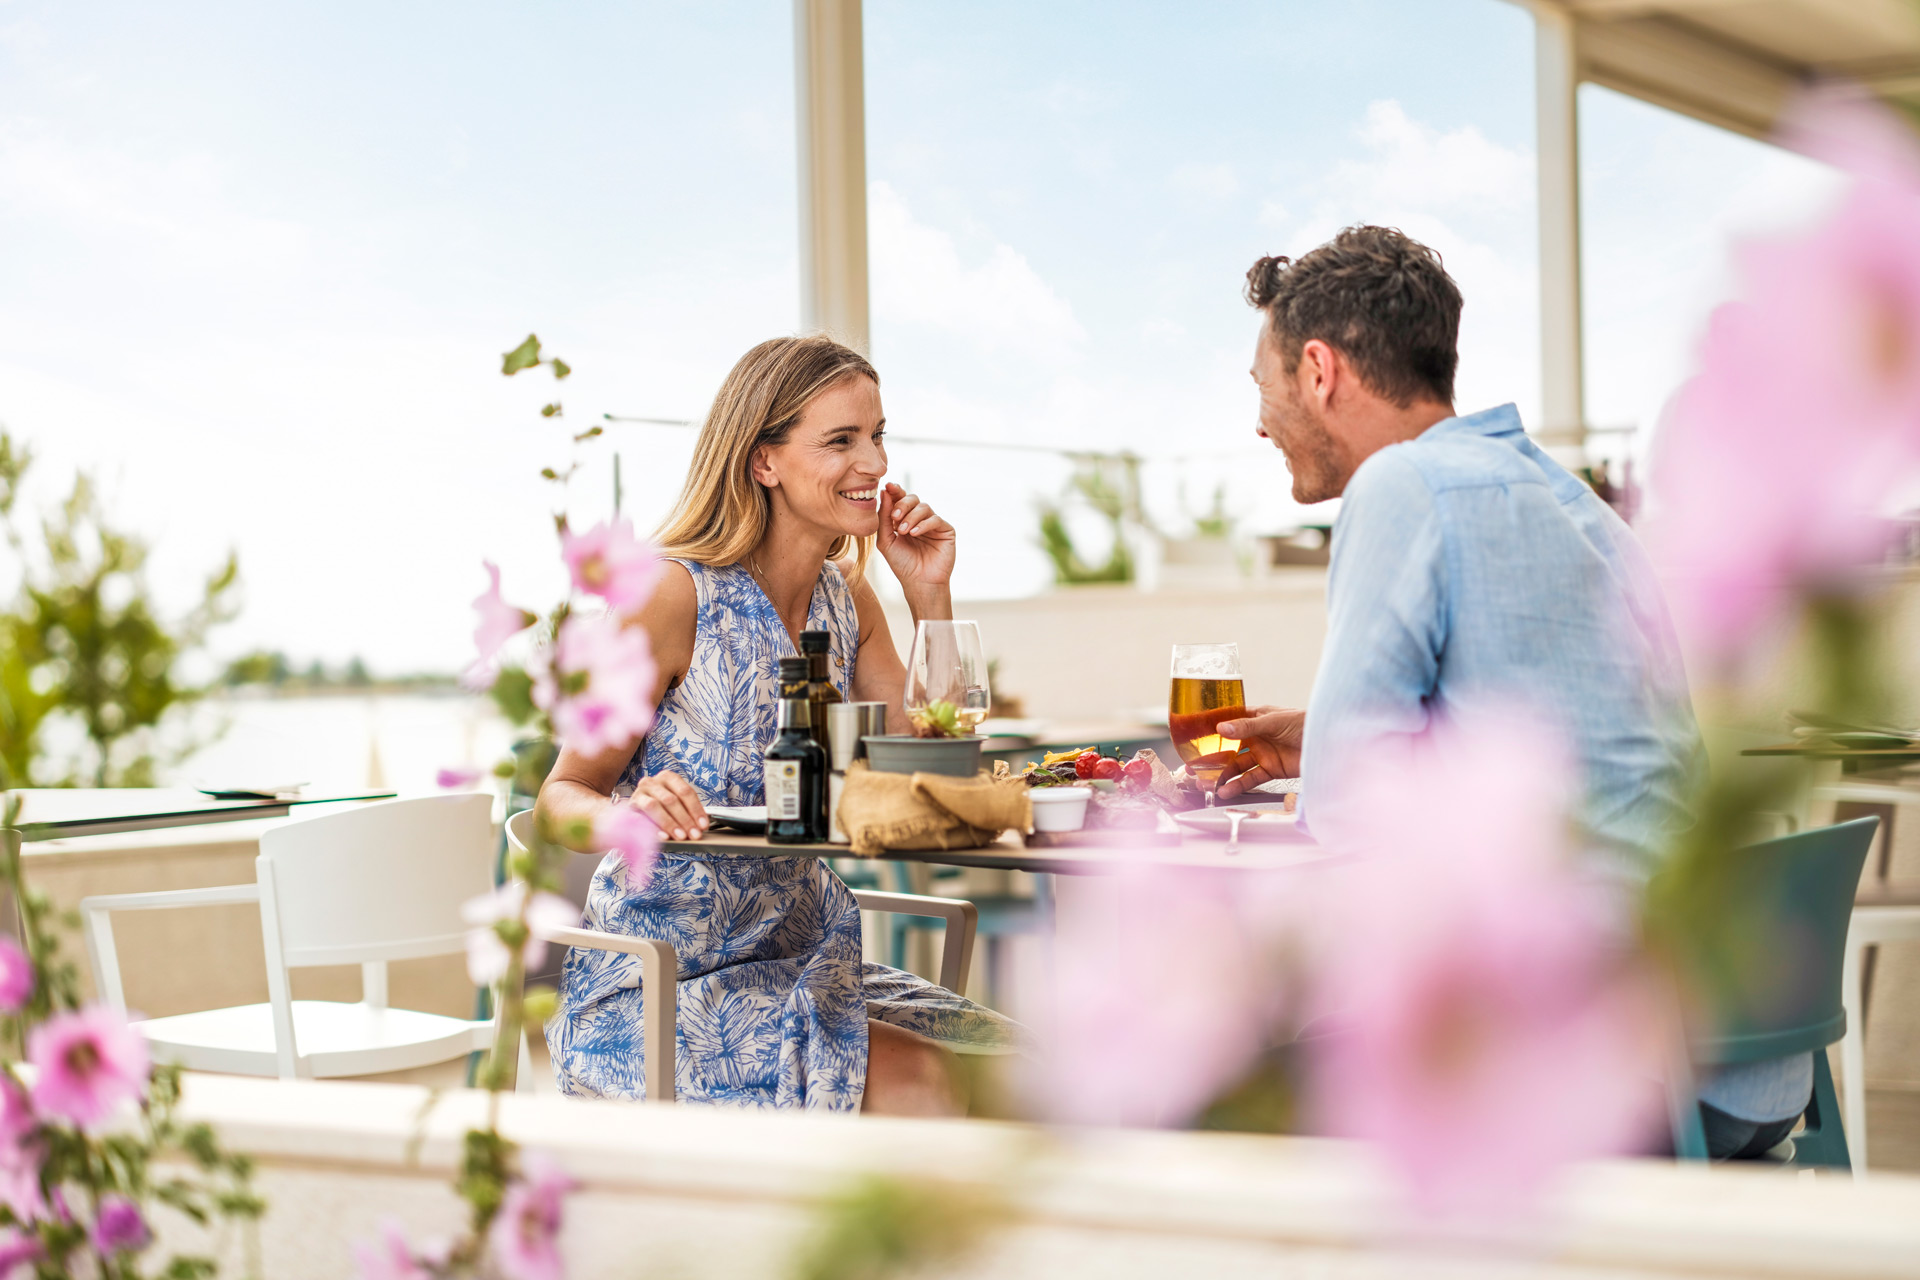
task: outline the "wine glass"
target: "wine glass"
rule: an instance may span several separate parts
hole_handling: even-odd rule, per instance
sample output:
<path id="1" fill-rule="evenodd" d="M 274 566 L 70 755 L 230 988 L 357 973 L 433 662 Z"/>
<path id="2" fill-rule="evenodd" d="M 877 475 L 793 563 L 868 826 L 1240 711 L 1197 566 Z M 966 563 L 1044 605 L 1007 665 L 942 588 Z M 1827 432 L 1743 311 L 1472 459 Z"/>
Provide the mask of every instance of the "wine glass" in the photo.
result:
<path id="1" fill-rule="evenodd" d="M 971 621 L 930 620 L 918 622 L 909 659 L 903 707 L 910 717 L 945 703 L 952 707 L 955 720 L 970 734 L 987 716 L 991 703 L 987 663 L 977 622 Z"/>
<path id="2" fill-rule="evenodd" d="M 1210 794 L 1239 749 L 1239 740 L 1222 737 L 1217 728 L 1222 721 L 1246 716 L 1245 697 L 1237 644 L 1179 644 L 1173 645 L 1169 707 L 1169 734 L 1190 775 Z"/>

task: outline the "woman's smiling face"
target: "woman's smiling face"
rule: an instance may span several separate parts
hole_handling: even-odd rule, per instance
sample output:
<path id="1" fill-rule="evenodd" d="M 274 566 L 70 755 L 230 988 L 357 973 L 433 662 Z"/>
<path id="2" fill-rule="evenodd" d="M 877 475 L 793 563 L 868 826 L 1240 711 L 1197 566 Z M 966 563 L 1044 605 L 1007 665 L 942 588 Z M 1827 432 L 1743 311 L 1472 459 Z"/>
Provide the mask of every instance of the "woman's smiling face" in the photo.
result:
<path id="1" fill-rule="evenodd" d="M 754 478 L 771 489 L 776 511 L 783 509 L 804 523 L 831 535 L 869 536 L 878 532 L 878 497 L 888 464 L 883 442 L 884 416 L 877 384 L 865 376 L 853 376 L 820 393 L 809 403 L 783 443 L 762 449 L 753 461 Z"/>

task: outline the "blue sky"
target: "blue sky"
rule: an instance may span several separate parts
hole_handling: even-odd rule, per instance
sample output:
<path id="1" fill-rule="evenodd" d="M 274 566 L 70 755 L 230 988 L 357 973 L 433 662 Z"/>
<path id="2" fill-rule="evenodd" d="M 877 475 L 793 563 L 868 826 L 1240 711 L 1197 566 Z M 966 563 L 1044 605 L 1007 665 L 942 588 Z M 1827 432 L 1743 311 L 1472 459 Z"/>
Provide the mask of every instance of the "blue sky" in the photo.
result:
<path id="1" fill-rule="evenodd" d="M 696 418 L 740 351 L 798 324 L 790 4 L 73 5 L 0 3 L 0 232 L 11 249 L 0 282 L 0 419 L 41 453 L 43 492 L 78 465 L 99 471 L 125 520 L 156 537 L 155 581 L 175 597 L 230 544 L 241 552 L 248 609 L 220 642 L 230 652 L 259 644 L 388 670 L 460 664 L 483 555 L 504 565 L 509 592 L 538 606 L 559 589 L 539 467 L 566 459 L 565 430 L 536 417 L 552 385 L 498 377 L 497 355 L 531 328 L 578 368 L 563 394 L 576 429 L 607 412 Z M 1154 518 L 1176 532 L 1219 483 L 1249 528 L 1296 521 L 1278 459 L 1250 436 L 1254 404 L 1245 370 L 1255 326 L 1237 287 L 1255 255 L 1304 250 L 1350 220 L 1391 221 L 1440 248 L 1467 294 L 1459 404 L 1536 403 L 1530 19 L 1501 0 L 1022 5 L 869 0 L 866 19 L 875 350 L 892 425 L 899 433 L 1145 452 Z M 1590 419 L 1651 426 L 1712 303 L 1725 294 L 1728 238 L 1805 214 L 1827 194 L 1828 176 L 1796 158 L 1591 88 L 1583 91 Z M 970 454 L 901 445 L 894 465 L 962 528 L 961 595 L 1022 594 L 1047 581 L 1031 536 L 1035 499 L 1059 489 L 1066 465 L 1043 456 Z M 624 426 L 614 430 L 634 515 L 650 524 L 677 489 L 687 433 Z M 589 448 L 571 500 L 589 518 L 608 501 L 607 449 Z"/>

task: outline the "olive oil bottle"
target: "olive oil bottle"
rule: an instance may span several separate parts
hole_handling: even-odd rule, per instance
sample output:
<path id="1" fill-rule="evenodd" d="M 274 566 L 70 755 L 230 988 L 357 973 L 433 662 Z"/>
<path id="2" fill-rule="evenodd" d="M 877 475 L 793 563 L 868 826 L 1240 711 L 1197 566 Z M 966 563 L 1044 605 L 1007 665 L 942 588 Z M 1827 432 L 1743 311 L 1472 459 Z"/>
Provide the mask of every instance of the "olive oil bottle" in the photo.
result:
<path id="1" fill-rule="evenodd" d="M 831 762 L 834 756 L 831 739 L 831 725 L 827 710 L 828 705 L 843 702 L 843 697 L 833 683 L 829 671 L 830 634 L 823 630 L 806 630 L 799 634 L 799 647 L 807 662 L 807 688 L 811 733 Z"/>
<path id="2" fill-rule="evenodd" d="M 796 657 L 780 659 L 780 697 L 776 736 L 764 753 L 765 798 L 767 809 L 767 838 L 770 843 L 793 844 L 823 842 L 828 836 L 826 803 L 827 756 L 812 734 L 806 683 L 807 659 Z"/>

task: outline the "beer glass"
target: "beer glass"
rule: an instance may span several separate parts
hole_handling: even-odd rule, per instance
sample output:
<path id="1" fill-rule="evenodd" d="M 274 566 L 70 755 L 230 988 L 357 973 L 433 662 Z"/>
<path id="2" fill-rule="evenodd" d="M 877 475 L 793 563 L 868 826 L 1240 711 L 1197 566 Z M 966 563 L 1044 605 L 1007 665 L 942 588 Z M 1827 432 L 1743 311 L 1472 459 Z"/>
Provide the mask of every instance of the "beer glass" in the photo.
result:
<path id="1" fill-rule="evenodd" d="M 1168 720 L 1170 736 L 1189 773 L 1205 790 L 1211 792 L 1239 749 L 1239 740 L 1222 737 L 1217 729 L 1222 720 L 1242 718 L 1247 714 L 1237 644 L 1217 644 L 1177 644 L 1173 646 Z"/>

